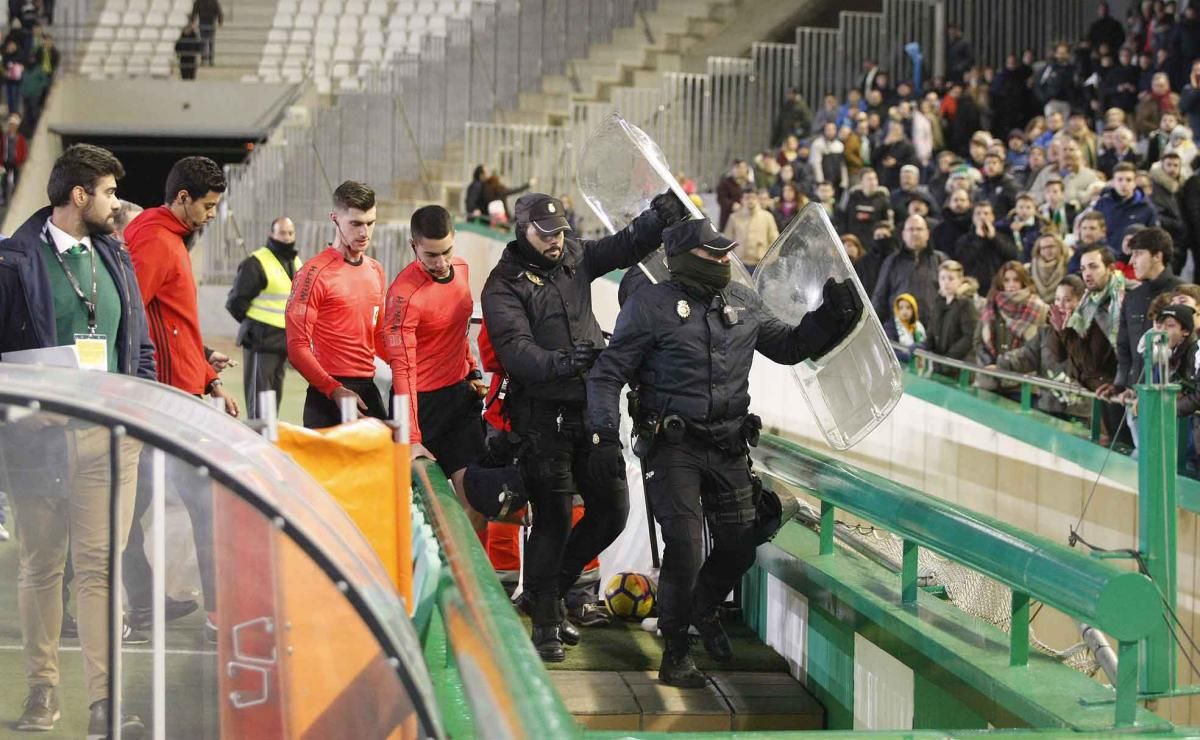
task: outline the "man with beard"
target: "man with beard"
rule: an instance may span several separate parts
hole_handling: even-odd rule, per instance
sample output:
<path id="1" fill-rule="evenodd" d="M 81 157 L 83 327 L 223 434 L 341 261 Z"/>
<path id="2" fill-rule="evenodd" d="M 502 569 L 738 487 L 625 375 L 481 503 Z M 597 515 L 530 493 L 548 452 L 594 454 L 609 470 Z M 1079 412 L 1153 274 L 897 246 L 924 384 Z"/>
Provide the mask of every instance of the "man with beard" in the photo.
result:
<path id="1" fill-rule="evenodd" d="M 335 239 L 327 249 L 306 263 L 296 274 L 285 317 L 289 361 L 309 381 L 302 421 L 307 428 L 334 427 L 342 421 L 340 405 L 344 399 L 357 407 L 359 413 L 381 419 L 388 418 L 387 409 L 374 382 L 376 343 L 387 283 L 383 266 L 365 253 L 371 245 L 377 214 L 374 190 L 361 183 L 347 180 L 334 191 L 331 219 L 335 227 Z"/>
<path id="2" fill-rule="evenodd" d="M 1172 269 L 1177 275 L 1181 273 L 1186 262 L 1188 250 L 1187 228 L 1183 218 L 1180 195 L 1183 187 L 1182 163 L 1178 154 L 1170 151 L 1160 161 L 1152 165 L 1148 174 L 1139 172 L 1135 181 L 1139 189 L 1148 196 L 1160 224 L 1171 235 L 1173 243 L 1180 246 L 1174 253 Z"/>
<path id="3" fill-rule="evenodd" d="M 708 653 L 720 663 L 733 659 L 732 646 L 721 625 L 718 606 L 755 559 L 756 546 L 768 540 L 789 516 L 776 495 L 763 489 L 750 469 L 749 449 L 757 443 L 761 420 L 749 413 L 748 377 L 755 350 L 784 365 L 819 358 L 834 348 L 855 327 L 864 308 L 852 283 L 829 279 L 822 287 L 822 302 L 793 327 L 774 317 L 754 291 L 731 282 L 730 251 L 734 245 L 705 220 L 695 220 L 671 226 L 662 234 L 672 280 L 644 287 L 630 297 L 618 317 L 610 346 L 600 357 L 587 380 L 588 430 L 592 448 L 588 466 L 594 478 L 623 473 L 625 466 L 619 436 L 619 395 L 626 382 L 638 383 L 640 404 L 634 423 L 650 448 L 644 452 L 646 492 L 663 533 L 664 549 L 658 592 L 659 626 L 666 641 L 658 680 L 680 688 L 702 688 L 707 681 L 689 656 L 689 626 L 696 626 Z M 714 543 L 708 557 L 704 558 L 705 523 Z"/>
<path id="4" fill-rule="evenodd" d="M 1019 260 L 1022 254 L 1008 235 L 995 228 L 995 212 L 991 204 L 985 200 L 975 203 L 972 212 L 972 230 L 958 239 L 950 255 L 963 265 L 966 276 L 975 279 L 980 286 L 991 285 L 996 273 L 1005 262 Z"/>
<path id="5" fill-rule="evenodd" d="M 524 448 L 519 458 L 533 511 L 533 525 L 526 549 L 523 582 L 532 611 L 532 643 L 544 662 L 562 662 L 565 658 L 563 643 L 574 644 L 578 638 L 566 622 L 564 596 L 586 565 L 622 532 L 629 507 L 623 464 L 602 471 L 591 464 L 592 445 L 586 434 L 586 376 L 605 342 L 591 307 L 591 283 L 614 269 L 633 267 L 661 245 L 663 228 L 686 218 L 686 208 L 669 190 L 659 196 L 621 232 L 597 241 L 581 241 L 565 236 L 569 229 L 559 200 L 538 192 L 524 195 L 515 203 L 516 238 L 509 244 L 485 283 L 481 298 L 484 319 L 495 352 L 511 381 L 504 409 Z M 572 499 L 577 492 L 584 496 L 585 516 L 572 528 Z"/>
<path id="6" fill-rule="evenodd" d="M 59 637 L 63 620 L 62 581 L 69 550 L 77 582 L 78 631 L 83 665 L 83 684 L 90 707 L 89 736 L 107 735 L 109 728 L 109 564 L 110 528 L 115 523 L 123 547 L 132 519 L 140 444 L 127 436 L 119 448 L 119 522 L 109 522 L 112 487 L 108 430 L 96 425 L 63 423 L 41 413 L 0 428 L 13 507 L 19 524 L 18 602 L 28 693 L 15 730 L 50 732 L 59 718 Z M 154 380 L 154 349 L 147 332 L 146 317 L 132 262 L 111 235 L 119 203 L 115 192 L 124 167 L 109 151 L 81 143 L 67 149 L 54 164 L 46 191 L 51 205 L 32 215 L 11 238 L 0 243 L 0 353 L 66 345 L 99 347 L 94 369 Z M 123 714 L 120 725 L 127 735 L 145 730 L 137 716 Z"/>
<path id="7" fill-rule="evenodd" d="M 281 402 L 287 357 L 285 315 L 287 299 L 291 292 L 292 280 L 301 263 L 296 251 L 294 222 L 286 216 L 273 220 L 266 245 L 256 250 L 240 264 L 226 303 L 226 309 L 240 325 L 236 343 L 243 347 L 244 383 L 247 418 L 258 419 L 264 410 L 258 408 L 258 393 L 271 389 L 276 395 L 276 412 Z"/>
<path id="8" fill-rule="evenodd" d="M 400 272 L 387 291 L 379 352 L 391 368 L 394 394 L 408 396 L 413 459 L 423 455 L 437 460 L 452 482 L 458 497 L 481 540 L 486 538 L 487 520 L 468 505 L 463 486 L 466 467 L 485 452 L 481 397 L 488 391 L 469 345 L 468 330 L 473 307 L 467 262 L 453 254 L 455 237 L 452 215 L 442 206 L 432 205 L 416 209 L 410 219 L 410 244 L 416 259 Z"/>

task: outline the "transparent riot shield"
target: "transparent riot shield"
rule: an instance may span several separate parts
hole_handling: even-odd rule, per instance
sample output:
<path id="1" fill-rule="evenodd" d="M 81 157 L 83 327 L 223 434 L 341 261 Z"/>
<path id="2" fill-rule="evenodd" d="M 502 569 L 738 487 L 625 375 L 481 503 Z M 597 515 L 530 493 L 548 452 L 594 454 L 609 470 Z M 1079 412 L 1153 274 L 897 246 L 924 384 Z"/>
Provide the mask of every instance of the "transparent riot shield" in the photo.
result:
<path id="1" fill-rule="evenodd" d="M 822 300 L 822 289 L 828 279 L 851 280 L 858 290 L 865 307 L 857 327 L 833 350 L 821 358 L 795 365 L 792 371 L 827 442 L 835 449 L 847 449 L 857 443 L 885 418 L 898 401 L 903 391 L 901 368 L 881 325 L 832 225 L 822 207 L 811 203 L 796 216 L 772 246 L 757 268 L 754 276 L 755 286 L 766 304 L 778 317 L 790 324 L 798 324 L 806 313 L 817 308 Z"/>
<path id="2" fill-rule="evenodd" d="M 652 198 L 670 188 L 686 206 L 694 218 L 706 218 L 705 214 L 685 194 L 673 175 L 664 155 L 655 142 L 639 128 L 627 121 L 617 113 L 613 113 L 593 132 L 582 148 L 576 162 L 577 182 L 582 195 L 594 213 L 611 233 L 621 230 L 648 207 Z M 654 283 L 668 279 L 664 252 L 661 247 L 642 261 L 640 267 Z M 753 282 L 749 273 L 736 257 L 731 255 L 733 262 L 733 280 L 753 288 Z"/>

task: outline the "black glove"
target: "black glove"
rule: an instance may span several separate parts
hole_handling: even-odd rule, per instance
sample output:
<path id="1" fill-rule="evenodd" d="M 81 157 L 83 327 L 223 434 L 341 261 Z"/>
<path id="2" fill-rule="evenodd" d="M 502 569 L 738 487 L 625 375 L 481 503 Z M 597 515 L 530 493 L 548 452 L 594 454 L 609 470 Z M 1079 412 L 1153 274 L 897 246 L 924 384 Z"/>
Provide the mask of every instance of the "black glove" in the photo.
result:
<path id="1" fill-rule="evenodd" d="M 588 459 L 588 474 L 590 479 L 594 481 L 602 481 L 616 479 L 625 479 L 625 463 L 617 429 L 601 429 L 594 431 L 591 437 L 592 446 Z"/>
<path id="2" fill-rule="evenodd" d="M 559 361 L 560 374 L 564 376 L 574 376 L 588 371 L 595 362 L 601 350 L 595 347 L 591 340 L 582 340 L 575 343 L 574 347 L 568 351 L 564 350 L 560 352 Z"/>
<path id="3" fill-rule="evenodd" d="M 838 281 L 830 277 L 823 286 L 823 303 L 801 323 L 814 324 L 818 335 L 814 337 L 814 358 L 821 357 L 840 343 L 854 328 L 862 315 L 864 306 L 853 283 L 849 280 Z"/>
<path id="4" fill-rule="evenodd" d="M 665 228 L 688 219 L 688 210 L 671 189 L 654 197 L 651 203 L 651 208 L 663 222 Z"/>

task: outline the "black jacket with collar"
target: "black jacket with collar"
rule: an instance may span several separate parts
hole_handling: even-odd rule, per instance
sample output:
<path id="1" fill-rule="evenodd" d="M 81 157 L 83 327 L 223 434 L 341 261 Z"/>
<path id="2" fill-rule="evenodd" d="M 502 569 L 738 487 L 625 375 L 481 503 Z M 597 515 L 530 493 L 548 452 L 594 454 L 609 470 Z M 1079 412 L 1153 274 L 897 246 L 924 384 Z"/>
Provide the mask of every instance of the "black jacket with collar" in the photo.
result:
<path id="1" fill-rule="evenodd" d="M 604 337 L 592 310 L 591 282 L 614 270 L 633 266 L 660 246 L 663 222 L 652 210 L 647 210 L 619 233 L 594 241 L 583 241 L 567 236 L 559 262 L 550 268 L 535 265 L 522 258 L 516 241 L 510 242 L 485 283 L 481 297 L 484 320 L 496 354 L 513 384 L 509 405 L 524 399 L 576 402 L 587 400 L 583 376 L 571 373 L 570 351 L 577 342 L 590 341 L 596 349 L 605 347 Z"/>
<path id="2" fill-rule="evenodd" d="M 0 242 L 0 353 L 50 347 L 58 344 L 53 296 L 46 259 L 42 253 L 42 233 L 52 211 L 49 206 L 34 214 L 10 238 Z M 128 254 L 112 236 L 92 236 L 91 241 L 102 263 L 112 276 L 121 300 L 121 317 L 117 337 L 119 372 L 155 381 L 154 348 L 149 337 L 143 303 L 132 263 Z"/>
<path id="3" fill-rule="evenodd" d="M 1183 282 L 1167 267 L 1157 278 L 1143 283 L 1136 288 L 1126 292 L 1119 319 L 1117 348 L 1118 360 L 1118 368 L 1113 384 L 1122 390 L 1143 381 L 1140 378 L 1143 365 L 1142 355 L 1138 351 L 1138 345 L 1142 337 L 1152 325 L 1146 314 L 1154 298 L 1179 286 Z"/>

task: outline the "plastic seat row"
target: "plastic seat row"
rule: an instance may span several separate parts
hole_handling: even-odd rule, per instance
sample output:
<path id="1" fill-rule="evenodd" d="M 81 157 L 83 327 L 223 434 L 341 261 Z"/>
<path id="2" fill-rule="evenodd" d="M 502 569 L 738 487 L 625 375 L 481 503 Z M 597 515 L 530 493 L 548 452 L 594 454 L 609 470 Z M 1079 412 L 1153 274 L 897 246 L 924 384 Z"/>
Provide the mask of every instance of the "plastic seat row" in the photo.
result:
<path id="1" fill-rule="evenodd" d="M 101 27 L 132 28 L 136 29 L 144 25 L 161 27 L 165 25 L 169 25 L 181 27 L 186 23 L 190 8 L 185 6 L 166 9 L 136 10 L 127 10 L 122 13 L 112 10 L 106 9 L 99 14 L 97 25 Z"/>

